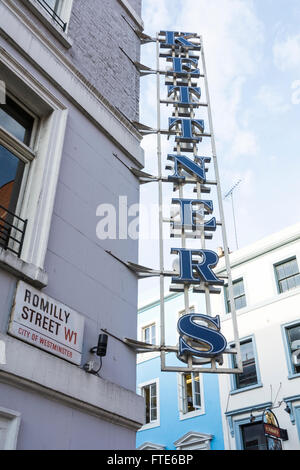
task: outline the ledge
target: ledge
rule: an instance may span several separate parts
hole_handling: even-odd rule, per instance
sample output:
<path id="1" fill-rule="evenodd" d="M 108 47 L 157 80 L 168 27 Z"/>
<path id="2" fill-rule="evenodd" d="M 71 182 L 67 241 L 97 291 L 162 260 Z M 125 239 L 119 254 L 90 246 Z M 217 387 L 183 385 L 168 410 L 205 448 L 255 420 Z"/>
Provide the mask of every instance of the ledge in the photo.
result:
<path id="1" fill-rule="evenodd" d="M 125 10 L 138 26 L 141 30 L 144 30 L 144 24 L 142 20 L 138 14 L 136 12 L 133 7 L 129 4 L 128 0 L 118 0 Z"/>
<path id="2" fill-rule="evenodd" d="M 236 395 L 241 393 L 250 391 L 258 388 L 262 388 L 263 387 L 262 383 L 260 383 L 250 386 L 239 389 L 234 389 L 230 391 L 230 395 Z"/>
<path id="3" fill-rule="evenodd" d="M 24 5 L 42 22 L 53 35 L 66 49 L 70 49 L 73 44 L 72 40 L 68 36 L 55 22 L 47 12 L 34 0 L 21 0 Z"/>
<path id="4" fill-rule="evenodd" d="M 33 286 L 39 288 L 43 288 L 47 286 L 48 282 L 48 276 L 46 272 L 37 267 L 22 260 L 12 253 L 1 248 L 0 249 L 0 268 L 9 272 L 14 275 L 19 279 L 29 283 Z"/>
<path id="5" fill-rule="evenodd" d="M 80 410 L 117 425 L 124 426 L 132 430 L 137 431 L 143 423 L 144 417 L 144 399 L 133 392 L 113 383 L 98 377 L 88 374 L 80 368 L 9 336 L 0 335 L 0 339 L 6 343 L 6 365 L 0 365 L 0 382 L 38 393 L 49 399 L 58 401 L 63 404 Z"/>

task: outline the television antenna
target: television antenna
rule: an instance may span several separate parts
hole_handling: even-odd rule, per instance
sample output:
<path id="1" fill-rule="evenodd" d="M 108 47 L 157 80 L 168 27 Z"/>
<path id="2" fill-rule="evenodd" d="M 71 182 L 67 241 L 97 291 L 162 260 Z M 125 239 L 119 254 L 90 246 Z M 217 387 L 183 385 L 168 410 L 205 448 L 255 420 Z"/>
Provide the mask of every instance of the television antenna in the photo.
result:
<path id="1" fill-rule="evenodd" d="M 240 178 L 235 184 L 225 195 L 223 199 L 225 200 L 229 197 L 231 197 L 232 208 L 233 216 L 234 227 L 236 244 L 236 249 L 238 249 L 239 248 L 238 243 L 237 230 L 236 225 L 236 221 L 234 205 L 233 194 L 234 191 L 239 185 L 242 181 Z"/>

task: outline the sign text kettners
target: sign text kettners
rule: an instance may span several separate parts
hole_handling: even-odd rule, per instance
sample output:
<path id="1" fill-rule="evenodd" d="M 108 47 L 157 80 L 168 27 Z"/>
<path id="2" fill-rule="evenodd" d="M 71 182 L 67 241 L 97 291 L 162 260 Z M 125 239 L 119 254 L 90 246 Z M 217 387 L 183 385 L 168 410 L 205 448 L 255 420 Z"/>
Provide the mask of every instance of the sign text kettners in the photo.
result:
<path id="1" fill-rule="evenodd" d="M 155 72 L 140 64 L 141 74 L 155 73 L 157 78 L 157 130 L 141 125 L 140 130 L 144 135 L 157 133 L 158 176 L 147 179 L 147 174 L 143 174 L 143 182 L 157 181 L 159 197 L 160 281 L 161 343 L 158 350 L 161 354 L 161 369 L 165 371 L 193 371 L 219 373 L 242 373 L 242 363 L 234 300 L 228 248 L 217 159 L 202 38 L 195 33 L 167 31 L 160 31 L 155 39 L 145 36 L 144 43 L 156 41 L 157 50 L 157 66 Z M 179 334 L 178 346 L 174 347 L 165 345 L 165 330 L 164 285 L 165 277 L 170 276 L 170 271 L 165 270 L 163 234 L 163 225 L 166 221 L 170 226 L 170 236 L 181 240 L 181 248 L 172 248 L 170 254 L 177 256 L 170 286 L 170 292 L 184 292 L 185 313 L 178 321 L 177 329 Z M 212 312 L 210 295 L 222 292 L 220 287 L 224 285 L 224 279 L 217 276 L 214 271 L 219 261 L 218 254 L 206 248 L 206 240 L 211 239 L 219 226 L 221 228 L 223 241 L 234 342 L 234 346 L 228 349 L 226 340 L 220 331 L 220 317 Z M 165 183 L 173 185 L 173 190 L 178 193 L 178 197 L 172 199 L 171 217 L 167 218 L 163 215 L 163 187 Z M 189 295 L 191 288 L 196 292 L 205 295 L 206 312 L 190 313 Z M 162 138 L 165 134 L 169 139 L 174 138 L 174 145 L 170 154 L 166 156 L 166 170 L 172 171 L 166 178 L 163 173 Z M 166 130 L 161 128 L 161 104 L 172 106 L 172 114 L 169 118 Z M 176 352 L 178 359 L 187 365 L 182 367 L 167 364 L 166 355 L 170 352 Z M 212 155 L 203 155 L 198 148 L 205 138 L 210 138 Z M 212 199 L 206 196 L 216 187 L 219 212 L 219 221 L 214 214 L 215 207 Z M 234 354 L 236 367 L 223 367 L 223 354 Z M 209 131 L 205 132 L 205 121 L 196 115 L 200 108 L 207 110 Z M 165 77 L 166 98 L 161 98 L 161 76 Z M 199 240 L 199 246 L 193 249 L 186 246 L 189 239 Z M 206 178 L 212 161 L 215 177 L 212 182 Z M 202 91 L 199 80 L 204 80 L 205 97 L 206 103 L 201 101 Z M 184 193 L 187 187 L 194 189 L 195 197 Z M 161 69 L 161 59 L 165 60 L 166 68 Z"/>

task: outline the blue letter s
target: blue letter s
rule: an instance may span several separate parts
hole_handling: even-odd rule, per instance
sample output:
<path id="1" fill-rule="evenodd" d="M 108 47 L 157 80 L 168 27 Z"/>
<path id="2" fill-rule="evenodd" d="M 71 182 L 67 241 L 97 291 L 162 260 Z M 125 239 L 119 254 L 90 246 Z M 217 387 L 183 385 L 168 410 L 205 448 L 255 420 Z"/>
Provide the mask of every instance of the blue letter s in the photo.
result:
<path id="1" fill-rule="evenodd" d="M 200 314 L 189 314 L 181 317 L 178 322 L 178 330 L 180 335 L 179 344 L 179 358 L 189 355 L 207 358 L 211 358 L 220 355 L 227 348 L 227 342 L 224 336 L 220 332 L 220 316 L 212 317 Z M 193 320 L 200 320 L 202 324 L 204 322 L 209 326 L 203 326 L 205 325 L 197 323 Z M 199 349 L 195 347 L 198 343 Z"/>

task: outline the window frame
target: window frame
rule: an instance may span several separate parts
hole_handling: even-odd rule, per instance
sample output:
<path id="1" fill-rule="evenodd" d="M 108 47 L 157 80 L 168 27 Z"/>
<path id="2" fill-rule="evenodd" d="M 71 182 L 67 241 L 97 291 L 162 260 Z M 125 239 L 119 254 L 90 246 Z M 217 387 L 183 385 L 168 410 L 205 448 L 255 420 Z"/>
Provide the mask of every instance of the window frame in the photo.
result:
<path id="1" fill-rule="evenodd" d="M 157 344 L 157 326 L 156 322 L 153 322 L 146 325 L 143 325 L 141 328 L 141 336 L 142 342 L 144 342 L 148 344 L 155 345 Z M 145 338 L 145 332 L 149 327 L 150 329 L 150 337 L 151 341 L 148 343 Z M 154 326 L 155 328 L 155 342 L 153 342 L 152 327 Z"/>
<path id="2" fill-rule="evenodd" d="M 143 397 L 144 397 L 143 392 L 142 390 L 146 387 L 150 386 L 154 384 L 156 385 L 156 393 L 157 415 L 157 419 L 143 425 L 139 430 L 140 431 L 141 431 L 154 428 L 160 426 L 160 389 L 159 385 L 160 383 L 159 378 L 155 378 L 150 380 L 146 382 L 140 383 L 138 386 L 138 393 Z M 146 416 L 146 406 L 145 408 L 145 418 Z"/>
<path id="3" fill-rule="evenodd" d="M 25 109 L 30 108 L 31 113 L 39 117 L 40 123 L 29 148 L 2 129 L 1 135 L 7 148 L 18 157 L 30 160 L 33 164 L 27 165 L 29 169 L 19 214 L 20 218 L 28 221 L 20 262 L 16 262 L 13 254 L 3 260 L 3 266 L 19 275 L 23 275 L 35 285 L 44 288 L 47 284 L 47 276 L 44 270 L 44 264 L 46 255 L 58 180 L 65 136 L 68 113 L 67 105 L 63 103 L 56 97 L 20 64 L 15 62 L 9 55 L 4 54 L 1 58 L 1 79 L 8 84 L 7 91 L 17 102 L 22 104 Z M 30 274 L 27 268 L 31 265 Z"/>
<path id="4" fill-rule="evenodd" d="M 295 374 L 294 369 L 294 365 L 292 362 L 290 347 L 287 330 L 293 327 L 299 326 L 300 328 L 300 319 L 295 321 L 287 323 L 281 326 L 282 331 L 283 341 L 286 358 L 288 370 L 288 379 L 300 378 L 300 372 Z"/>
<path id="5" fill-rule="evenodd" d="M 4 408 L 0 408 L 0 418 L 2 418 L 6 419 L 9 423 L 9 425 L 6 440 L 5 445 L 3 450 L 16 450 L 17 446 L 17 442 L 18 436 L 21 420 L 21 413 Z"/>
<path id="6" fill-rule="evenodd" d="M 277 262 L 273 264 L 273 268 L 276 284 L 277 294 L 280 295 L 285 294 L 294 290 L 295 289 L 300 288 L 300 285 L 290 289 L 288 289 L 282 292 L 280 290 L 279 282 L 283 280 L 279 280 L 277 271 L 277 267 L 281 265 L 285 264 L 291 261 L 296 260 L 297 265 L 298 269 L 298 275 L 299 273 L 300 275 L 299 266 L 297 255 L 295 255 L 278 262 Z M 296 274 L 292 276 L 296 276 L 297 274 Z M 283 279 L 287 279 L 289 278 L 285 278 Z"/>
<path id="7" fill-rule="evenodd" d="M 182 422 L 182 420 L 188 419 L 205 414 L 205 404 L 204 395 L 203 378 L 203 374 L 199 373 L 177 373 L 178 389 L 178 400 L 179 418 Z M 192 374 L 192 376 L 197 375 L 199 376 L 200 400 L 202 401 L 200 406 L 194 406 L 194 395 L 195 391 L 194 386 L 194 378 L 193 376 L 192 381 L 193 405 L 195 409 L 192 411 L 184 412 L 185 388 L 184 380 L 184 376 Z"/>
<path id="8" fill-rule="evenodd" d="M 72 47 L 73 42 L 68 35 L 68 31 L 73 7 L 74 0 L 64 0 L 61 7 L 59 15 L 61 19 L 66 25 L 65 30 L 58 24 L 54 21 L 52 15 L 36 0 L 21 0 L 23 4 L 32 11 L 32 12 L 46 27 L 53 35 L 57 40 L 61 42 L 64 47 L 68 49 Z"/>
<path id="9" fill-rule="evenodd" d="M 33 120 L 33 124 L 29 144 L 27 145 L 12 134 L 6 129 L 0 125 L 0 144 L 17 158 L 24 163 L 24 169 L 19 189 L 16 206 L 13 212 L 17 217 L 21 217 L 24 196 L 29 176 L 30 166 L 34 161 L 36 157 L 36 153 L 34 151 L 34 147 L 39 135 L 39 131 L 40 121 L 39 117 L 35 114 L 12 93 L 6 89 L 6 96 L 29 115 Z M 10 243 L 12 249 L 18 250 L 19 246 L 17 242 Z M 14 236 L 16 231 L 12 229 L 12 236 Z M 17 222 L 15 226 L 19 226 Z"/>
<path id="10" fill-rule="evenodd" d="M 195 305 L 193 305 L 189 307 L 189 311 L 188 314 L 196 314 L 196 309 Z M 178 312 L 178 320 L 184 315 L 186 314 L 185 309 L 183 309 Z"/>
<path id="11" fill-rule="evenodd" d="M 254 389 L 262 387 L 259 365 L 257 350 L 256 346 L 255 337 L 256 336 L 253 335 L 240 339 L 240 345 L 242 346 L 243 343 L 246 343 L 250 341 L 252 342 L 254 358 L 255 360 L 256 375 L 257 379 L 257 383 L 244 387 L 240 388 L 237 388 L 237 384 L 236 375 L 231 374 L 230 377 L 230 384 L 231 386 L 230 395 L 232 395 L 245 392 Z M 234 367 L 234 360 L 233 355 L 230 359 L 231 363 L 231 366 Z M 234 342 L 233 342 L 229 344 L 230 348 L 234 346 Z"/>
<path id="12" fill-rule="evenodd" d="M 237 297 L 234 297 L 234 303 L 236 299 L 243 297 L 245 297 L 245 302 L 246 302 L 245 306 L 241 307 L 242 308 L 237 308 L 235 304 L 235 310 L 237 311 L 242 310 L 245 308 L 247 308 L 247 299 L 245 285 L 244 277 L 243 276 L 233 281 L 233 288 L 235 284 L 242 281 L 243 283 L 244 290 L 244 294 Z M 228 305 L 230 301 L 228 294 L 228 284 L 224 285 L 224 293 L 225 311 L 227 315 L 230 315 L 231 313 L 231 308 L 229 311 L 229 305 Z"/>

